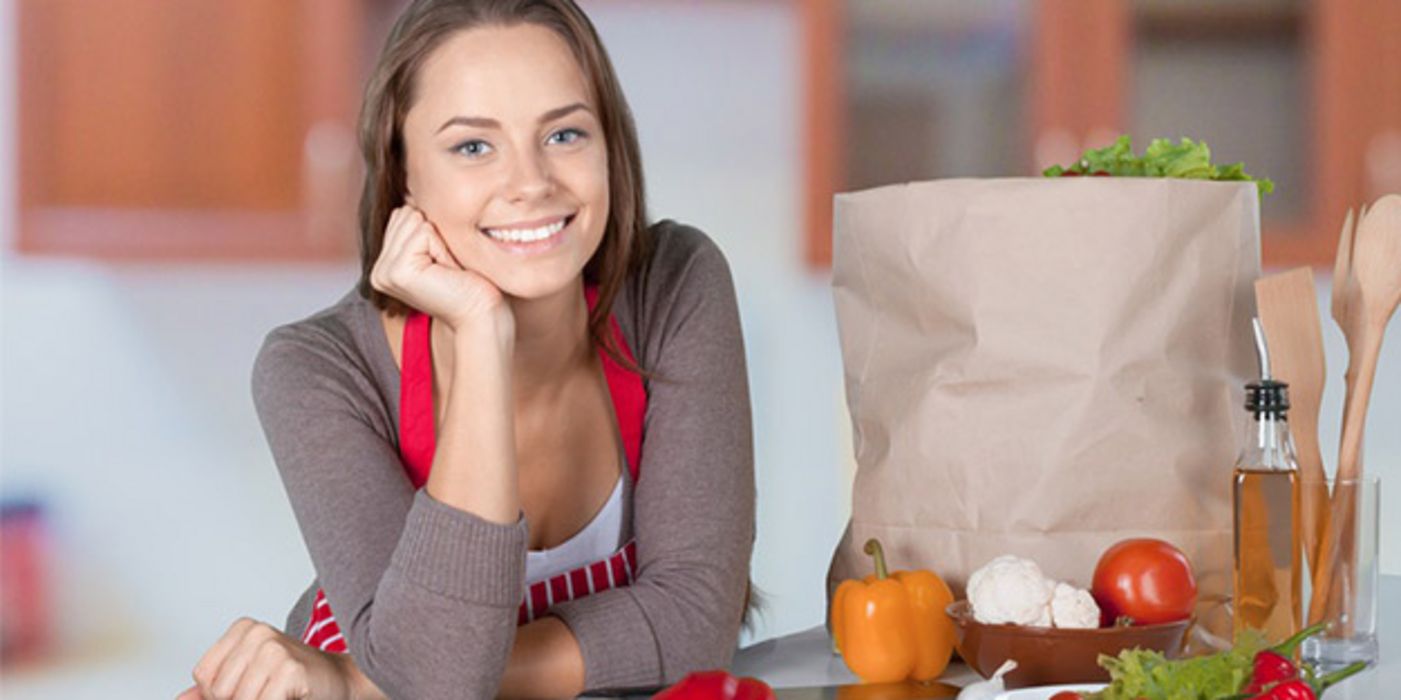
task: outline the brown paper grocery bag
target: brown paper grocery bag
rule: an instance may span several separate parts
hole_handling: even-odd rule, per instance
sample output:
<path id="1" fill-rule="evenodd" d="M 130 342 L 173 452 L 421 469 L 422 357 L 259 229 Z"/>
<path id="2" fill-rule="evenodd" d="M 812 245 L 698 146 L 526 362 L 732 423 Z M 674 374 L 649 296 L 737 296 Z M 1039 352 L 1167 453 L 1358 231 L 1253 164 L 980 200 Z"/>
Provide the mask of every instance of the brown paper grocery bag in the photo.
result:
<path id="1" fill-rule="evenodd" d="M 1215 633 L 1229 632 L 1229 613 L 1220 607 L 1232 588 L 1231 472 L 1244 426 L 1243 383 L 1256 374 L 1250 319 L 1254 313 L 1253 282 L 1259 275 L 1258 195 L 1254 184 L 1139 178 L 1084 177 L 1053 179 L 957 179 L 893 186 L 837 196 L 835 205 L 834 292 L 857 465 L 850 523 L 832 558 L 828 586 L 873 571 L 861 545 L 871 536 L 881 539 L 893 568 L 929 568 L 945 578 L 959 596 L 970 573 L 1002 553 L 1031 558 L 1051 577 L 1088 588 L 1098 556 L 1112 543 L 1132 535 L 1164 538 L 1183 550 L 1194 565 L 1203 601 L 1197 614 Z"/>

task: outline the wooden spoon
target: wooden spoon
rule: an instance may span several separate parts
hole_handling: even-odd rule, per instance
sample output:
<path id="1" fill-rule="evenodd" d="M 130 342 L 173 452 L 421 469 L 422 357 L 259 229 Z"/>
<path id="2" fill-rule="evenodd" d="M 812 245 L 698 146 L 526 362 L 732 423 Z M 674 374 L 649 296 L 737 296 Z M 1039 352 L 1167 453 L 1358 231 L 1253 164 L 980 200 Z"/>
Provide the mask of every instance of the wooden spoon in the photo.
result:
<path id="1" fill-rule="evenodd" d="M 1353 210 L 1349 207 L 1339 239 L 1332 279 L 1331 302 L 1331 315 L 1343 334 L 1349 353 L 1349 361 L 1344 377 L 1344 411 L 1342 424 L 1347 424 L 1347 408 L 1350 403 L 1353 385 L 1351 379 L 1355 374 L 1354 362 L 1357 357 L 1358 333 L 1354 328 L 1355 315 L 1350 311 L 1358 305 L 1356 298 L 1359 292 L 1351 266 L 1355 219 Z M 1337 590 L 1332 590 L 1328 602 L 1311 603 L 1310 624 L 1318 623 L 1328 610 L 1335 614 L 1340 610 L 1341 600 Z M 1334 539 L 1340 535 L 1331 532 L 1327 525 L 1331 513 L 1326 511 L 1318 514 L 1318 546 L 1322 550 L 1322 538 L 1330 533 Z M 1310 558 L 1310 575 L 1316 577 L 1332 574 L 1320 571 L 1320 552 L 1316 551 Z M 1329 557 L 1336 557 L 1336 541 L 1329 548 Z M 1368 207 L 1363 203 L 1358 218 L 1364 217 Z M 1317 595 L 1314 600 L 1324 600 L 1325 596 Z"/>
<path id="2" fill-rule="evenodd" d="M 1350 273 L 1344 287 L 1346 324 L 1342 324 L 1348 340 L 1350 356 L 1347 393 L 1336 483 L 1331 512 L 1322 542 L 1309 615 L 1310 620 L 1321 620 L 1327 610 L 1332 585 L 1338 578 L 1335 566 L 1345 566 L 1349 581 L 1352 573 L 1351 556 L 1339 556 L 1350 552 L 1356 507 L 1356 488 L 1341 488 L 1343 481 L 1359 479 L 1361 472 L 1361 452 L 1367 409 L 1385 328 L 1401 301 L 1401 195 L 1387 195 L 1380 199 L 1359 218 L 1349 254 Z M 1351 591 L 1344 590 L 1344 598 L 1343 613 L 1351 612 Z"/>
<path id="3" fill-rule="evenodd" d="M 1312 268 L 1302 267 L 1258 279 L 1255 284 L 1258 312 L 1270 350 L 1272 368 L 1276 378 L 1288 384 L 1290 432 L 1296 444 L 1301 488 L 1301 530 L 1310 571 L 1316 570 L 1318 545 L 1329 504 L 1326 476 L 1318 438 L 1319 409 L 1326 376 L 1323 342 Z"/>

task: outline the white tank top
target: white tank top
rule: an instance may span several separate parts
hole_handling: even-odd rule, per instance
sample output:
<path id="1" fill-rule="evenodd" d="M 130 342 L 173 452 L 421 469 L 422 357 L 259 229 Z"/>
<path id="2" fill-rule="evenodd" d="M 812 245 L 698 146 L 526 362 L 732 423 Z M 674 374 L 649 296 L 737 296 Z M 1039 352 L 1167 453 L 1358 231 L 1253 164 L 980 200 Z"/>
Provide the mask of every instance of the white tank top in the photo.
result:
<path id="1" fill-rule="evenodd" d="M 526 554 L 526 581 L 527 585 L 559 575 L 612 556 L 620 546 L 623 524 L 623 478 L 621 474 L 613 491 L 603 507 L 585 527 L 568 540 L 553 548 L 542 550 L 528 550 Z"/>

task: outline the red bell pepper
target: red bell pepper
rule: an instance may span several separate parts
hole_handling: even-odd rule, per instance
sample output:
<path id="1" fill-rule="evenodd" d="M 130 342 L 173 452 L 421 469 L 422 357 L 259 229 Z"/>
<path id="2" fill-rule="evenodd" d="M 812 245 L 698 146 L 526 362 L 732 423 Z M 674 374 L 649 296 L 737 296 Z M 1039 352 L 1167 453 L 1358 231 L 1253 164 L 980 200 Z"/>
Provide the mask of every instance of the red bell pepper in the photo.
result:
<path id="1" fill-rule="evenodd" d="M 722 670 L 710 670 L 690 674 L 677 683 L 654 696 L 654 700 L 774 700 L 775 696 L 773 690 L 764 682 L 754 678 L 737 678 Z"/>

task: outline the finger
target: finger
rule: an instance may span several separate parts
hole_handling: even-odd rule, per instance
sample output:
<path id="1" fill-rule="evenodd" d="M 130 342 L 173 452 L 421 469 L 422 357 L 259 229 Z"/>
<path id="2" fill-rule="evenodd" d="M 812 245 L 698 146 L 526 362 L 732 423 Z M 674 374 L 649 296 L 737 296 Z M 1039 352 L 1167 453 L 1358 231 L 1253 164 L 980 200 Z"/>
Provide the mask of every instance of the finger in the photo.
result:
<path id="1" fill-rule="evenodd" d="M 269 678 L 268 674 L 262 674 L 255 677 L 251 677 L 246 674 L 240 682 L 235 694 L 232 700 L 258 700 L 258 698 L 264 697 L 264 692 L 268 685 Z"/>
<path id="2" fill-rule="evenodd" d="M 393 259 L 401 247 L 407 230 L 406 224 L 411 210 L 406 207 L 400 207 L 393 211 L 386 225 L 385 239 L 382 245 L 381 254 L 381 259 Z"/>
<path id="3" fill-rule="evenodd" d="M 380 290 L 390 292 L 392 284 L 392 270 L 398 265 L 407 232 L 407 220 L 410 212 L 405 206 L 393 210 L 387 223 L 384 238 L 382 242 L 380 254 L 371 273 L 371 284 Z"/>
<path id="4" fill-rule="evenodd" d="M 405 241 L 403 249 L 400 254 L 400 264 L 406 265 L 413 270 L 420 270 L 427 264 L 433 263 L 432 254 L 432 241 L 434 234 L 434 230 L 431 224 L 419 214 L 411 215 L 409 223 L 412 228 Z"/>
<path id="5" fill-rule="evenodd" d="M 236 648 L 227 656 L 218 671 L 210 693 L 217 700 L 226 700 L 233 697 L 242 682 L 242 678 L 252 663 L 261 646 L 261 642 L 267 638 L 268 631 L 260 623 L 252 627 L 246 632 Z"/>
<path id="6" fill-rule="evenodd" d="M 372 277 L 380 271 L 393 248 L 396 229 L 396 225 L 402 216 L 402 208 L 396 208 L 390 212 L 385 224 L 381 239 L 379 253 L 372 271 Z"/>
<path id="7" fill-rule="evenodd" d="M 402 230 L 391 260 L 391 268 L 402 266 L 418 257 L 427 255 L 427 244 L 422 239 L 427 221 L 419 211 L 412 209 L 408 209 L 400 225 Z"/>
<path id="8" fill-rule="evenodd" d="M 461 270 L 461 266 L 448 248 L 445 242 L 435 229 L 429 231 L 428 244 L 428 249 L 430 255 L 436 263 L 452 269 Z"/>
<path id="9" fill-rule="evenodd" d="M 257 623 L 247 617 L 235 620 L 221 637 L 204 655 L 196 665 L 192 674 L 196 686 L 204 697 L 211 697 L 212 687 L 218 676 L 219 671 L 229 653 L 234 650 L 248 630 Z"/>
<path id="10" fill-rule="evenodd" d="M 305 674 L 295 665 L 286 663 L 270 680 L 256 700 L 292 700 L 310 697 L 309 690 L 305 681 Z"/>
<path id="11" fill-rule="evenodd" d="M 271 677 L 277 673 L 288 660 L 288 653 L 274 640 L 270 639 L 260 643 L 248 667 L 243 674 L 234 695 L 234 700 L 257 700 Z"/>
<path id="12" fill-rule="evenodd" d="M 194 685 L 180 693 L 175 700 L 203 700 L 203 697 L 199 689 L 198 685 Z"/>
<path id="13" fill-rule="evenodd" d="M 466 266 L 458 259 L 446 242 L 445 238 L 435 224 L 428 222 L 428 225 L 431 230 L 432 238 L 443 252 L 448 261 L 446 264 L 455 269 L 460 270 L 465 270 Z"/>

